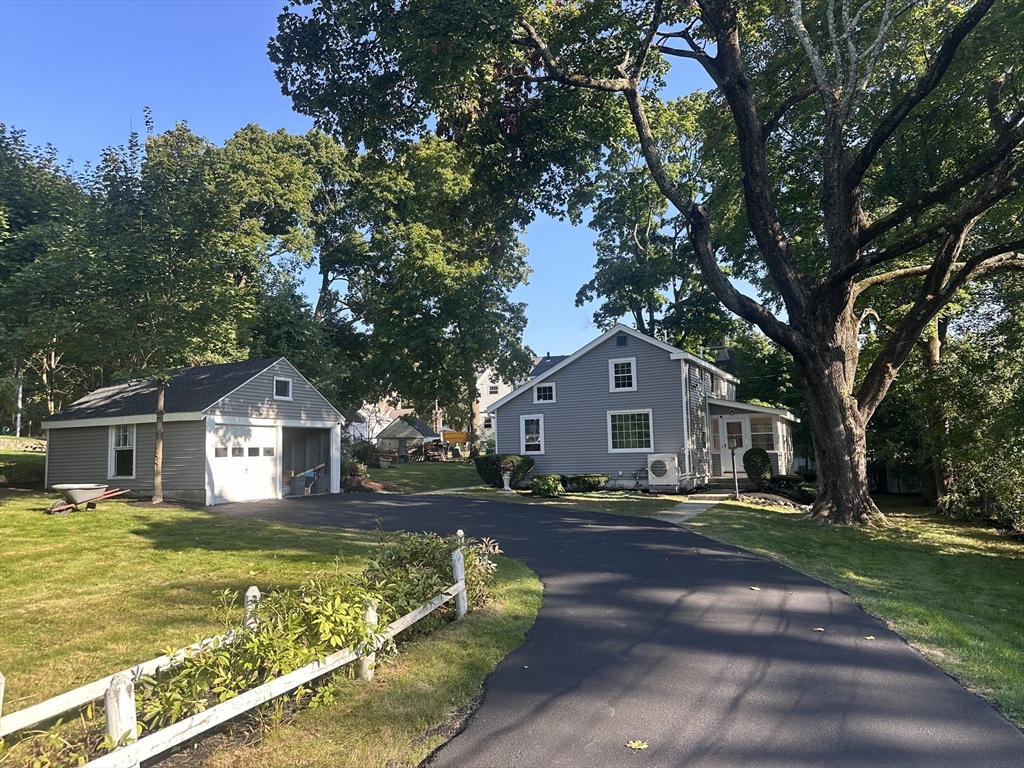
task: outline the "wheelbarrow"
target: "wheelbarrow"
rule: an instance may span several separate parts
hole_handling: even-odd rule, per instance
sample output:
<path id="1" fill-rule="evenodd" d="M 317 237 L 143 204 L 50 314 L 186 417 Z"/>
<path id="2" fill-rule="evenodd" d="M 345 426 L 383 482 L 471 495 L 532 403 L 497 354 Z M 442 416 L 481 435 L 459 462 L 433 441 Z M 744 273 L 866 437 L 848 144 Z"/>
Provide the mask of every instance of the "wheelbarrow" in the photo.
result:
<path id="1" fill-rule="evenodd" d="M 52 487 L 64 496 L 64 500 L 57 500 L 46 510 L 46 514 L 66 514 L 72 511 L 78 511 L 80 506 L 85 505 L 87 509 L 94 509 L 97 502 L 128 493 L 131 489 L 108 489 L 108 486 L 100 484 L 59 484 Z"/>

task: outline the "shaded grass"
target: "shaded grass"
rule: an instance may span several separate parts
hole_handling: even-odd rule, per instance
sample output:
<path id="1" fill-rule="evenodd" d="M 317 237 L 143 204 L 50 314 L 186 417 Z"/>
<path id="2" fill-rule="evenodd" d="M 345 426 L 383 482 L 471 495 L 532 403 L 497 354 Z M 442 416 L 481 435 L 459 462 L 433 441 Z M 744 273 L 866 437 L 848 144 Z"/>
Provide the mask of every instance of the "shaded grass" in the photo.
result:
<path id="1" fill-rule="evenodd" d="M 892 524 L 890 528 L 859 528 L 822 525 L 808 519 L 801 511 L 728 502 L 686 522 L 687 527 L 701 534 L 760 553 L 843 590 L 873 615 L 880 617 L 942 669 L 994 703 L 1021 727 L 1024 723 L 1024 545 L 988 527 L 936 517 L 929 508 L 918 507 L 914 500 L 881 496 L 875 499 Z"/>
<path id="2" fill-rule="evenodd" d="M 499 567 L 492 601 L 484 609 L 470 612 L 465 619 L 401 647 L 400 655 L 379 666 L 375 680 L 370 684 L 354 679 L 340 679 L 335 703 L 300 713 L 294 721 L 269 733 L 259 745 L 221 751 L 206 762 L 215 768 L 297 766 L 323 767 L 348 766 L 355 768 L 414 766 L 455 733 L 454 712 L 465 716 L 469 703 L 481 692 L 483 679 L 505 655 L 523 642 L 527 631 L 533 623 L 541 603 L 541 584 L 534 574 L 520 562 L 497 557 Z"/>
<path id="3" fill-rule="evenodd" d="M 454 488 L 462 488 L 482 485 L 483 482 L 476 471 L 475 465 L 457 462 L 413 462 L 405 464 L 393 464 L 387 469 L 369 469 L 368 474 L 371 480 L 386 484 L 391 490 L 401 493 L 413 493 Z"/>
<path id="4" fill-rule="evenodd" d="M 16 488 L 42 489 L 44 484 L 46 454 L 42 452 L 13 450 L 0 450 L 0 482 L 0 486 Z"/>
<path id="5" fill-rule="evenodd" d="M 43 515 L 53 498 L 45 494 L 0 490 L 0 668 L 7 677 L 4 710 L 14 711 L 87 682 L 220 631 L 215 612 L 221 590 L 244 591 L 249 585 L 295 587 L 312 574 L 327 569 L 358 572 L 377 537 L 374 532 L 291 526 L 179 508 L 133 507 L 122 501 L 102 502 L 97 510 L 61 516 Z"/>

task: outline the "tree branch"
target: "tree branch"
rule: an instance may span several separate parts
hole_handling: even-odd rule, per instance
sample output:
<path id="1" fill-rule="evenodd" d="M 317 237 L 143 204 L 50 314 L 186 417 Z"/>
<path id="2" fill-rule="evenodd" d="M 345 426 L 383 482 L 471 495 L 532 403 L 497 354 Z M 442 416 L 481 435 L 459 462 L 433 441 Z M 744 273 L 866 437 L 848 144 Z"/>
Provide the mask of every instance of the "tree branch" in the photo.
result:
<path id="1" fill-rule="evenodd" d="M 652 20 L 649 26 L 643 43 L 633 67 L 630 73 L 632 79 L 637 80 L 641 75 L 658 29 L 661 23 L 662 17 L 662 4 L 663 0 L 656 0 L 652 14 Z"/>
<path id="2" fill-rule="evenodd" d="M 940 184 L 934 186 L 916 199 L 908 201 L 891 212 L 862 229 L 859 238 L 859 246 L 863 247 L 919 212 L 959 190 L 991 170 L 1006 158 L 1012 150 L 1024 141 L 1024 124 L 1020 124 L 1015 130 L 1006 132 L 990 151 Z"/>
<path id="3" fill-rule="evenodd" d="M 1011 175 L 1002 178 L 999 183 L 978 195 L 970 204 L 935 223 L 908 236 L 874 253 L 863 256 L 830 275 L 821 287 L 824 293 L 834 290 L 864 271 L 879 264 L 890 261 L 913 251 L 961 227 L 1016 191 L 1020 186 L 1020 177 L 1024 175 L 1024 165 L 1016 167 Z"/>
<path id="4" fill-rule="evenodd" d="M 615 78 L 595 78 L 575 73 L 569 73 L 563 70 L 545 42 L 528 22 L 521 19 L 520 23 L 527 34 L 524 43 L 536 51 L 540 56 L 546 68 L 553 80 L 572 86 L 608 92 L 621 92 L 627 90 L 632 85 L 627 77 Z"/>
<path id="5" fill-rule="evenodd" d="M 772 132 L 778 125 L 787 112 L 802 101 L 816 93 L 818 89 L 815 85 L 807 85 L 789 96 L 775 111 L 772 116 L 762 127 L 761 132 L 762 140 L 766 140 Z"/>
<path id="6" fill-rule="evenodd" d="M 804 50 L 810 63 L 817 89 L 821 96 L 826 109 L 830 109 L 835 104 L 835 85 L 830 82 L 822 59 L 803 21 L 802 12 L 802 0 L 787 0 L 790 12 L 790 19 L 796 35 Z"/>
<path id="7" fill-rule="evenodd" d="M 906 95 L 898 99 L 890 111 L 880 119 L 874 132 L 858 154 L 851 168 L 852 179 L 859 182 L 879 151 L 915 107 L 937 88 L 947 70 L 951 64 L 962 41 L 980 22 L 995 0 L 979 0 L 964 15 L 941 44 L 933 62 L 922 77 Z"/>

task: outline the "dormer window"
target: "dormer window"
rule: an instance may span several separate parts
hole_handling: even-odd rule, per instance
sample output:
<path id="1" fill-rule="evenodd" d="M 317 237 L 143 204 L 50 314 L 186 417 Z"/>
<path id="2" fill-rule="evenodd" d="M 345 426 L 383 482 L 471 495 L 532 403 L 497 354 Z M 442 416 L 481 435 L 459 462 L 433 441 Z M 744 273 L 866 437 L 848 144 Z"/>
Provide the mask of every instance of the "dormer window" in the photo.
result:
<path id="1" fill-rule="evenodd" d="M 537 403 L 548 402 L 552 403 L 556 402 L 556 396 L 555 383 L 539 385 L 534 387 L 534 402 Z"/>
<path id="2" fill-rule="evenodd" d="M 624 391 L 637 391 L 636 358 L 609 359 L 609 392 Z"/>
<path id="3" fill-rule="evenodd" d="M 292 379 L 286 378 L 274 377 L 274 400 L 292 400 Z"/>

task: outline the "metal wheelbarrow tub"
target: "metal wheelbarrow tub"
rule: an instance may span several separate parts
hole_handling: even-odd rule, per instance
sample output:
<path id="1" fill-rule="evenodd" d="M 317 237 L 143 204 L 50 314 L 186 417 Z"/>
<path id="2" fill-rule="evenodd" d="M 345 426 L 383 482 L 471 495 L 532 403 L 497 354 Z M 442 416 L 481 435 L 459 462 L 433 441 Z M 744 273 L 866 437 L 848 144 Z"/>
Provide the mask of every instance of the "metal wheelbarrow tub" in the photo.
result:
<path id="1" fill-rule="evenodd" d="M 108 486 L 103 484 L 59 484 L 52 486 L 53 490 L 58 491 L 63 495 L 66 501 L 56 501 L 45 511 L 49 514 L 62 514 L 73 510 L 77 510 L 80 505 L 85 504 L 90 509 L 94 508 L 96 502 L 124 494 L 129 492 L 129 490 L 112 489 L 108 490 Z"/>

